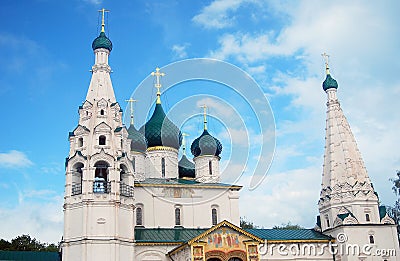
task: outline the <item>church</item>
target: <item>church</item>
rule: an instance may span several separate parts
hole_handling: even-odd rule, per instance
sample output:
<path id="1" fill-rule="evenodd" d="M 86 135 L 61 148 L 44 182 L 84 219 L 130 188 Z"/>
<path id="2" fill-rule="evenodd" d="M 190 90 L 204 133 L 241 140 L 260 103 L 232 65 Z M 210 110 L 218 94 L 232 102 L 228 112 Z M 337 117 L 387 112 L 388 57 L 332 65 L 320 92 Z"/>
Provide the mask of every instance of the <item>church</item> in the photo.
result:
<path id="1" fill-rule="evenodd" d="M 245 229 L 240 227 L 239 201 L 241 185 L 221 183 L 219 163 L 223 145 L 207 126 L 207 111 L 204 107 L 203 133 L 190 144 L 190 157 L 181 131 L 167 115 L 163 107 L 161 92 L 163 72 L 158 67 L 152 74 L 157 91 L 154 110 L 151 116 L 143 126 L 135 128 L 131 110 L 131 123 L 127 129 L 123 123 L 122 110 L 115 96 L 110 74 L 109 56 L 113 48 L 111 40 L 105 35 L 104 10 L 100 35 L 92 43 L 95 63 L 92 67 L 92 76 L 85 100 L 79 108 L 79 120 L 74 130 L 69 133 L 70 148 L 66 161 L 64 208 L 64 230 L 62 246 L 62 261 L 83 260 L 123 261 L 127 260 L 178 261 L 194 260 L 213 261 L 300 260 L 339 260 L 343 261 L 368 260 L 396 260 L 400 254 L 396 225 L 379 203 L 379 198 L 370 180 L 354 137 L 337 98 L 338 83 L 331 75 L 326 61 L 326 78 L 321 86 L 327 95 L 326 141 L 320 198 L 318 202 L 319 214 L 315 227 L 311 229 Z M 178 153 L 181 148 L 183 153 L 180 159 Z M 134 102 L 133 97 L 128 102 Z"/>

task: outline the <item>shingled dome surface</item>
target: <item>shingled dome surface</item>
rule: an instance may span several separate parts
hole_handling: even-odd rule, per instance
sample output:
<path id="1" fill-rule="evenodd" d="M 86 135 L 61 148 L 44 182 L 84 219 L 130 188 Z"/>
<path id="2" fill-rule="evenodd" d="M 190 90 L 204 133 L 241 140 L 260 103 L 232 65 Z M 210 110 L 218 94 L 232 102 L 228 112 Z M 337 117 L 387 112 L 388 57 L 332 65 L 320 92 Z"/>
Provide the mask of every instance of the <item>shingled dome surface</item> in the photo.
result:
<path id="1" fill-rule="evenodd" d="M 131 139 L 131 151 L 145 152 L 147 148 L 147 142 L 145 136 L 137 130 L 136 129 L 133 125 L 130 125 L 129 129 L 128 127 L 128 139 Z"/>
<path id="2" fill-rule="evenodd" d="M 222 145 L 220 141 L 209 134 L 208 130 L 204 130 L 202 134 L 197 138 L 194 140 L 191 146 L 191 151 L 194 156 L 195 157 L 203 155 L 210 155 L 219 156 L 222 151 Z"/>
<path id="3" fill-rule="evenodd" d="M 171 147 L 177 149 L 180 147 L 182 140 L 182 135 L 178 127 L 173 124 L 168 118 L 163 110 L 161 104 L 156 104 L 154 112 L 150 119 L 140 128 L 139 132 L 144 133 L 147 143 L 148 148 L 152 147 L 161 146 Z"/>

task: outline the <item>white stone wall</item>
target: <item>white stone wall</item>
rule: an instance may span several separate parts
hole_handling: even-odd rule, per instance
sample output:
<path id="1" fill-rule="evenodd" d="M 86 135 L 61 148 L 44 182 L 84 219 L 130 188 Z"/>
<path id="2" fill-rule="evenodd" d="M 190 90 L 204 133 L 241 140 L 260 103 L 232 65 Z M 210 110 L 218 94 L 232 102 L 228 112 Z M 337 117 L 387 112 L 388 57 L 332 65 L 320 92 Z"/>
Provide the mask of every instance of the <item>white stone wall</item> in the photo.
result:
<path id="1" fill-rule="evenodd" d="M 165 160 L 165 178 L 178 178 L 178 151 L 175 149 L 167 147 L 163 147 L 158 150 L 153 150 L 147 151 L 146 159 L 146 163 L 145 174 L 146 178 L 163 178 L 162 173 L 162 164 L 161 159 L 164 158 Z"/>
<path id="2" fill-rule="evenodd" d="M 149 187 L 136 187 L 136 204 L 143 205 L 143 225 L 147 228 L 158 228 L 156 227 L 173 228 L 175 225 L 175 208 L 181 208 L 181 225 L 186 228 L 208 228 L 212 226 L 212 219 L 211 210 L 213 207 L 218 209 L 218 222 L 226 220 L 238 226 L 240 221 L 238 200 L 240 192 L 232 190 L 207 188 L 208 189 L 195 188 L 191 188 L 181 193 L 182 198 L 175 198 L 173 188 L 169 187 Z"/>
<path id="3" fill-rule="evenodd" d="M 199 156 L 194 158 L 193 160 L 195 164 L 195 172 L 196 180 L 207 183 L 212 182 L 210 183 L 215 183 L 219 182 L 220 178 L 220 174 L 219 163 L 220 158 L 216 156 L 210 155 L 202 155 L 204 156 Z M 210 161 L 211 163 L 211 175 L 210 172 Z"/>

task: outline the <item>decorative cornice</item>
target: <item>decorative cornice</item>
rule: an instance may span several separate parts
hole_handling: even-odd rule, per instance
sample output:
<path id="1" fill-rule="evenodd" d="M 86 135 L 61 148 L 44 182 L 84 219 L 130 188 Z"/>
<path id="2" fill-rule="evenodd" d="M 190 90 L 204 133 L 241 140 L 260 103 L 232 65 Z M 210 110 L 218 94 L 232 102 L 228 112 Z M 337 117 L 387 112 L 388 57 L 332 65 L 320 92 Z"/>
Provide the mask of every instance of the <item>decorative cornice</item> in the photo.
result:
<path id="1" fill-rule="evenodd" d="M 163 151 L 170 151 L 178 153 L 178 150 L 174 148 L 165 146 L 153 146 L 155 147 L 150 147 L 146 150 L 147 152 L 160 150 Z"/>

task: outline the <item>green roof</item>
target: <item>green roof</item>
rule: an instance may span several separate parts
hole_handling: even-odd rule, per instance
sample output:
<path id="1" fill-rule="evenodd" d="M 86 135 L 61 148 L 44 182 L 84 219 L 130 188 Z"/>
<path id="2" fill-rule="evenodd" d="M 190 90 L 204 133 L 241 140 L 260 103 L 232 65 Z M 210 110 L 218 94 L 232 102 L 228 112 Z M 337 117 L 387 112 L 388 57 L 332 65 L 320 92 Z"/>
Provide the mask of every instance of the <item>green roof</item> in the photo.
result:
<path id="1" fill-rule="evenodd" d="M 198 229 L 180 228 L 182 227 L 174 228 L 147 228 L 135 227 L 135 240 L 138 244 L 139 242 L 154 243 L 181 243 L 186 242 L 195 237 L 208 230 L 209 229 Z"/>
<path id="2" fill-rule="evenodd" d="M 202 155 L 212 155 L 219 156 L 222 151 L 222 145 L 220 141 L 214 137 L 206 130 L 204 130 L 202 134 L 197 138 L 194 140 L 191 146 L 191 151 L 195 158 L 196 157 Z"/>
<path id="3" fill-rule="evenodd" d="M 323 83 L 323 90 L 326 91 L 328 89 L 333 88 L 337 89 L 338 88 L 338 84 L 336 80 L 332 78 L 330 74 L 328 73 L 326 76 L 326 78 Z"/>
<path id="4" fill-rule="evenodd" d="M 140 128 L 139 132 L 144 133 L 146 140 L 147 138 L 148 147 L 164 146 L 179 149 L 182 141 L 182 135 L 178 127 L 174 125 L 174 123 L 169 120 L 164 111 L 161 104 L 156 104 L 153 114 L 149 120 Z"/>
<path id="5" fill-rule="evenodd" d="M 95 50 L 100 48 L 104 48 L 109 50 L 110 52 L 112 49 L 112 43 L 109 38 L 107 38 L 104 32 L 101 32 L 99 36 L 96 38 L 95 39 L 92 44 L 92 49 Z"/>
<path id="6" fill-rule="evenodd" d="M 187 177 L 188 178 L 195 178 L 195 164 L 189 160 L 184 154 L 178 163 L 178 168 L 179 178 Z"/>
<path id="7" fill-rule="evenodd" d="M 381 220 L 386 216 L 387 212 L 386 207 L 384 206 L 379 206 L 379 210 L 380 220 Z"/>
<path id="8" fill-rule="evenodd" d="M 208 230 L 210 228 L 196 228 L 198 229 L 177 227 L 178 228 L 153 228 L 135 227 L 135 241 L 138 243 L 182 243 L 186 242 Z M 298 240 L 303 241 L 324 240 L 328 241 L 332 239 L 330 236 L 323 235 L 323 234 L 312 229 L 292 229 L 294 230 L 286 229 L 245 229 L 245 231 L 264 240 L 277 241 L 283 241 Z"/>
<path id="9" fill-rule="evenodd" d="M 133 124 L 131 124 L 128 129 L 128 139 L 131 139 L 131 146 L 130 144 L 131 151 L 134 151 L 145 152 L 147 148 L 147 141 L 143 134 L 137 130 L 136 129 Z"/>
<path id="10" fill-rule="evenodd" d="M 135 182 L 135 186 L 150 185 L 159 185 L 164 186 L 162 185 L 170 186 L 168 185 L 177 186 L 186 186 L 184 185 L 193 186 L 203 187 L 205 186 L 209 187 L 209 186 L 226 188 L 229 187 L 235 187 L 239 189 L 243 186 L 229 184 L 221 183 L 204 183 L 196 181 L 192 179 L 181 179 L 173 178 L 169 179 L 165 178 L 148 178 L 143 181 L 139 181 Z"/>
<path id="11" fill-rule="evenodd" d="M 0 251 L 0 260 L 3 261 L 7 260 L 18 261 L 59 261 L 61 260 L 60 256 L 58 252 L 48 252 L 28 251 Z"/>
<path id="12" fill-rule="evenodd" d="M 292 240 L 302 240 L 306 241 L 311 240 L 328 240 L 332 239 L 332 238 L 323 234 L 312 229 L 244 229 L 248 232 L 256 236 L 265 240 L 275 240 L 279 241 Z"/>

